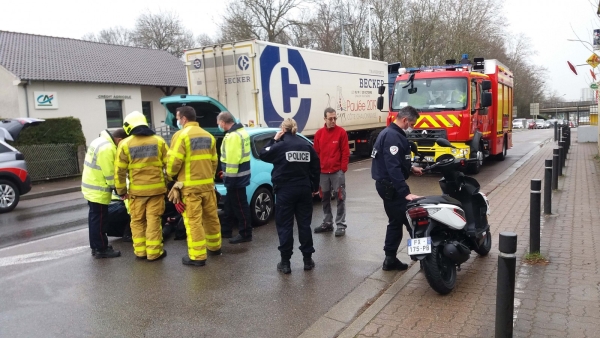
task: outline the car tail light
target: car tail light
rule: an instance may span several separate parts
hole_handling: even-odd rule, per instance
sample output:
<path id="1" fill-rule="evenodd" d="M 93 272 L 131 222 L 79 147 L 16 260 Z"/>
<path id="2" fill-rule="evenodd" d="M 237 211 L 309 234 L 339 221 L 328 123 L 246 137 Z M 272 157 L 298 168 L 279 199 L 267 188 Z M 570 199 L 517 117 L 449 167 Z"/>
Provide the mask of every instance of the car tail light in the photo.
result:
<path id="1" fill-rule="evenodd" d="M 15 156 L 16 160 L 25 160 L 25 156 L 21 153 L 17 152 Z"/>
<path id="2" fill-rule="evenodd" d="M 408 210 L 409 217 L 412 219 L 416 219 L 425 218 L 429 215 L 426 209 L 421 207 L 415 207 L 417 208 L 412 208 Z"/>

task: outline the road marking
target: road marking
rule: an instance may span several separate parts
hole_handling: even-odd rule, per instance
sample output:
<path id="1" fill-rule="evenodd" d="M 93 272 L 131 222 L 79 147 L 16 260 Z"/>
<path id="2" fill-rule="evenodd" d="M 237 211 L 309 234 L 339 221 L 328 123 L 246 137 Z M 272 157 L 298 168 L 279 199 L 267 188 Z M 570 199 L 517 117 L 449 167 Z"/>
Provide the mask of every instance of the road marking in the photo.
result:
<path id="1" fill-rule="evenodd" d="M 370 168 L 358 168 L 360 169 L 355 169 L 352 171 L 356 172 L 368 170 L 370 170 Z"/>
<path id="2" fill-rule="evenodd" d="M 78 254 L 87 250 L 89 250 L 89 246 L 81 246 L 73 248 L 61 250 L 56 250 L 32 253 L 2 258 L 0 258 L 0 267 L 31 263 L 47 261 L 53 260 L 70 256 Z"/>

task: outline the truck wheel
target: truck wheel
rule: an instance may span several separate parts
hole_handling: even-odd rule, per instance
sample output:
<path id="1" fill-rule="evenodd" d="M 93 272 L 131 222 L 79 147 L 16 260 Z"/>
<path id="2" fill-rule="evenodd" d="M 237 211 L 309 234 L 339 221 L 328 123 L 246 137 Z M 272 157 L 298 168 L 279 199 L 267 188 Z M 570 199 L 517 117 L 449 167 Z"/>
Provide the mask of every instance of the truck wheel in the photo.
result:
<path id="1" fill-rule="evenodd" d="M 16 207 L 18 203 L 20 198 L 20 194 L 17 188 L 14 183 L 8 180 L 0 180 L 0 213 L 3 213 L 11 211 Z"/>
<path id="2" fill-rule="evenodd" d="M 272 194 L 270 190 L 264 187 L 259 187 L 255 192 L 252 197 L 251 202 L 250 209 L 252 220 L 254 225 L 257 226 L 263 225 L 267 223 L 273 214 L 273 198 Z"/>
<path id="3" fill-rule="evenodd" d="M 506 159 L 507 151 L 507 140 L 505 139 L 503 143 L 503 148 L 501 153 L 495 156 L 498 161 L 504 161 L 505 157 Z"/>

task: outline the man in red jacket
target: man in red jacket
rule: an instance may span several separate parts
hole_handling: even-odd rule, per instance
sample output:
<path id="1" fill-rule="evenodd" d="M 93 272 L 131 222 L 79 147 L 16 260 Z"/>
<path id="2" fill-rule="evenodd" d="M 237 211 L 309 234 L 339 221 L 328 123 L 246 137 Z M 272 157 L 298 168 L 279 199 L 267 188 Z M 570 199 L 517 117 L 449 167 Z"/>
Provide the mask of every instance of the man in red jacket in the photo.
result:
<path id="1" fill-rule="evenodd" d="M 314 137 L 314 148 L 319 156 L 321 172 L 320 177 L 320 195 L 322 200 L 324 215 L 324 220 L 322 224 L 314 229 L 315 233 L 329 232 L 333 231 L 333 219 L 331 207 L 332 188 L 337 200 L 337 213 L 335 221 L 337 228 L 335 232 L 335 237 L 344 236 L 347 227 L 345 219 L 346 215 L 345 204 L 346 195 L 345 184 L 345 173 L 348 169 L 349 155 L 348 137 L 346 132 L 343 128 L 336 125 L 336 111 L 332 108 L 326 108 L 324 112 L 325 126 L 317 131 Z"/>

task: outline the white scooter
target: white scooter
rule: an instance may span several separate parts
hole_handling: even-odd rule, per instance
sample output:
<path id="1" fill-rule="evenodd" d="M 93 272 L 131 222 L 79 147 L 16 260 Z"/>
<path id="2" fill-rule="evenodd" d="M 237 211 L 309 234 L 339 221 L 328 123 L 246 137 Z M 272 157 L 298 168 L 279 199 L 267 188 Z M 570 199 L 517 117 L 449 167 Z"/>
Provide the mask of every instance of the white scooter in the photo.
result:
<path id="1" fill-rule="evenodd" d="M 411 237 L 408 241 L 408 253 L 412 259 L 421 261 L 428 283 L 437 292 L 441 294 L 447 294 L 452 291 L 456 283 L 457 267 L 460 272 L 460 265 L 469 259 L 472 250 L 483 256 L 487 255 L 491 249 L 492 241 L 487 217 L 490 213 L 489 202 L 485 194 L 479 191 L 480 186 L 476 179 L 462 174 L 469 162 L 478 160 L 472 159 L 447 158 L 424 168 L 424 171 L 432 171 L 441 172 L 443 177 L 439 182 L 443 195 L 439 196 L 426 196 L 409 202 L 407 208 L 407 216 L 412 232 Z M 445 139 L 437 139 L 436 143 L 443 147 L 454 147 Z M 413 153 L 419 156 L 415 143 L 411 145 Z"/>

